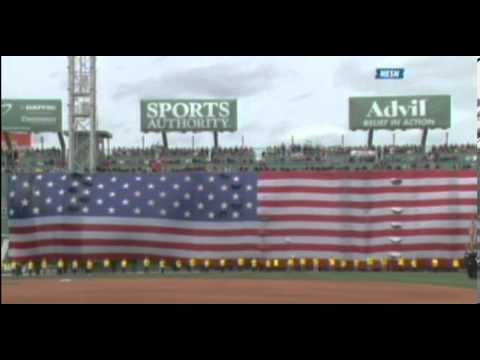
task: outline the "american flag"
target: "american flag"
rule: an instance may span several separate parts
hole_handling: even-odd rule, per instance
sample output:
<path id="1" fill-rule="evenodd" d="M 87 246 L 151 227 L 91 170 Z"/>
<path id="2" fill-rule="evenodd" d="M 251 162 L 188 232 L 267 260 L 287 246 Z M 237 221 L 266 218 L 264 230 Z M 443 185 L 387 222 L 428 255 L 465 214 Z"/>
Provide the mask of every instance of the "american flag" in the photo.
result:
<path id="1" fill-rule="evenodd" d="M 88 176 L 60 174 L 24 175 L 10 176 L 9 211 L 11 236 L 10 257 L 18 261 L 47 259 L 140 259 L 145 257 L 171 259 L 250 259 L 322 258 L 353 259 L 379 258 L 399 254 L 406 258 L 456 258 L 463 257 L 471 223 L 477 211 L 477 177 L 475 171 L 401 171 L 371 172 L 277 172 L 217 174 L 202 173 L 146 174 L 99 174 Z"/>
<path id="2" fill-rule="evenodd" d="M 479 146 L 480 144 L 480 98 L 478 99 L 477 100 L 477 146 Z M 478 91 L 480 95 L 480 82 L 478 90 Z M 479 71 L 479 79 L 480 77 L 480 69 Z"/>

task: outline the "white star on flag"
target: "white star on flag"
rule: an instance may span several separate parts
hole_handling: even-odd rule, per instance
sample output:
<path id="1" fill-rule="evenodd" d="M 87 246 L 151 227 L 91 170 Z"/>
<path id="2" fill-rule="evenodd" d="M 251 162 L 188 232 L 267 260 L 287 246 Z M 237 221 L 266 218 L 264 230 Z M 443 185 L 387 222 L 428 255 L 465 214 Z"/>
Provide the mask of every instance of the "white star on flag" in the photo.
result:
<path id="1" fill-rule="evenodd" d="M 102 205 L 103 203 L 103 199 L 98 199 L 97 202 L 98 205 Z"/>
<path id="2" fill-rule="evenodd" d="M 21 204 L 23 207 L 27 207 L 29 203 L 27 199 L 23 199 L 21 202 Z"/>

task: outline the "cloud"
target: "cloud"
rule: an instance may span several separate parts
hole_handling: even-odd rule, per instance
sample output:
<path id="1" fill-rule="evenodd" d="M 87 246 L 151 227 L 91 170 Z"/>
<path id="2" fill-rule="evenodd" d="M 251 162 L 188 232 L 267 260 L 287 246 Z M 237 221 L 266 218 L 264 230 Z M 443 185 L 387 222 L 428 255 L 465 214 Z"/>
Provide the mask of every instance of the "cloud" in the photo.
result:
<path id="1" fill-rule="evenodd" d="M 475 82 L 475 64 L 472 57 L 445 57 L 397 57 L 365 58 L 352 58 L 342 61 L 335 75 L 335 85 L 349 89 L 352 96 L 359 94 L 367 96 L 412 95 L 432 95 L 439 94 L 452 95 L 454 108 L 459 111 L 471 111 L 474 106 Z M 375 71 L 376 67 L 400 67 L 405 69 L 406 79 L 397 81 L 375 80 Z M 377 66 L 380 60 L 383 66 Z"/>
<path id="2" fill-rule="evenodd" d="M 165 61 L 171 56 L 156 56 L 158 57 L 154 57 L 153 61 L 151 62 L 155 64 L 157 63 L 160 63 Z"/>
<path id="3" fill-rule="evenodd" d="M 313 94 L 313 92 L 308 92 L 296 96 L 289 99 L 289 102 L 296 102 L 310 98 Z"/>
<path id="4" fill-rule="evenodd" d="M 292 75 L 287 72 L 283 72 L 270 64 L 263 64 L 245 67 L 238 64 L 217 64 L 202 67 L 180 70 L 166 74 L 157 78 L 146 79 L 132 84 L 124 84 L 120 86 L 112 98 L 117 100 L 132 96 L 140 98 L 155 98 L 194 97 L 235 98 L 246 98 L 270 90 L 274 85 L 276 80 L 282 77 Z"/>
<path id="5" fill-rule="evenodd" d="M 49 74 L 49 78 L 52 79 L 56 79 L 62 76 L 63 74 L 61 72 L 55 71 L 57 72 L 53 72 Z"/>

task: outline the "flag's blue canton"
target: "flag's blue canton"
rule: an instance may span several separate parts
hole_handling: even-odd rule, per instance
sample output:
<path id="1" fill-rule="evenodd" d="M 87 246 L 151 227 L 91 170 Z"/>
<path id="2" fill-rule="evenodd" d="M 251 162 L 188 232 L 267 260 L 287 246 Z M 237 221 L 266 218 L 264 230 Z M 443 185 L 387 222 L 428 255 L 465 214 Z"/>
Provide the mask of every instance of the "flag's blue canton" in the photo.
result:
<path id="1" fill-rule="evenodd" d="M 199 221 L 251 221 L 257 219 L 257 177 L 255 173 L 210 174 L 206 173 L 180 173 L 161 175 L 144 174 L 140 175 L 108 174 L 98 174 L 89 176 L 59 174 L 27 175 L 19 175 L 10 177 L 9 198 L 10 219 L 52 216 L 98 216 L 151 218 Z"/>

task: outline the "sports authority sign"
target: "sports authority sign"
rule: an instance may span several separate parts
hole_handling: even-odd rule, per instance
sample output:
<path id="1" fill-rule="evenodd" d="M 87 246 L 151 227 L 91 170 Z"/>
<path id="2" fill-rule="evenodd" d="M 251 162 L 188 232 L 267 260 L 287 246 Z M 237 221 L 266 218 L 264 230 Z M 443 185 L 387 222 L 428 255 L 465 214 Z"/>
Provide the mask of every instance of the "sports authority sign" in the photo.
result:
<path id="1" fill-rule="evenodd" d="M 384 129 L 390 130 L 401 129 L 401 130 L 416 129 L 433 129 L 437 128 L 446 129 L 450 128 L 451 124 L 451 97 L 446 95 L 434 95 L 432 96 L 409 96 L 387 97 L 366 97 L 350 98 L 349 114 L 350 120 L 350 130 L 357 130 Z"/>
<path id="2" fill-rule="evenodd" d="M 237 100 L 141 100 L 141 128 L 142 132 L 201 132 L 205 131 L 214 132 L 233 132 L 237 130 L 238 119 Z"/>
<path id="3" fill-rule="evenodd" d="M 62 132 L 62 105 L 61 100 L 1 100 L 1 125 L 2 131 L 9 132 L 31 132 L 35 133 L 46 132 Z"/>

